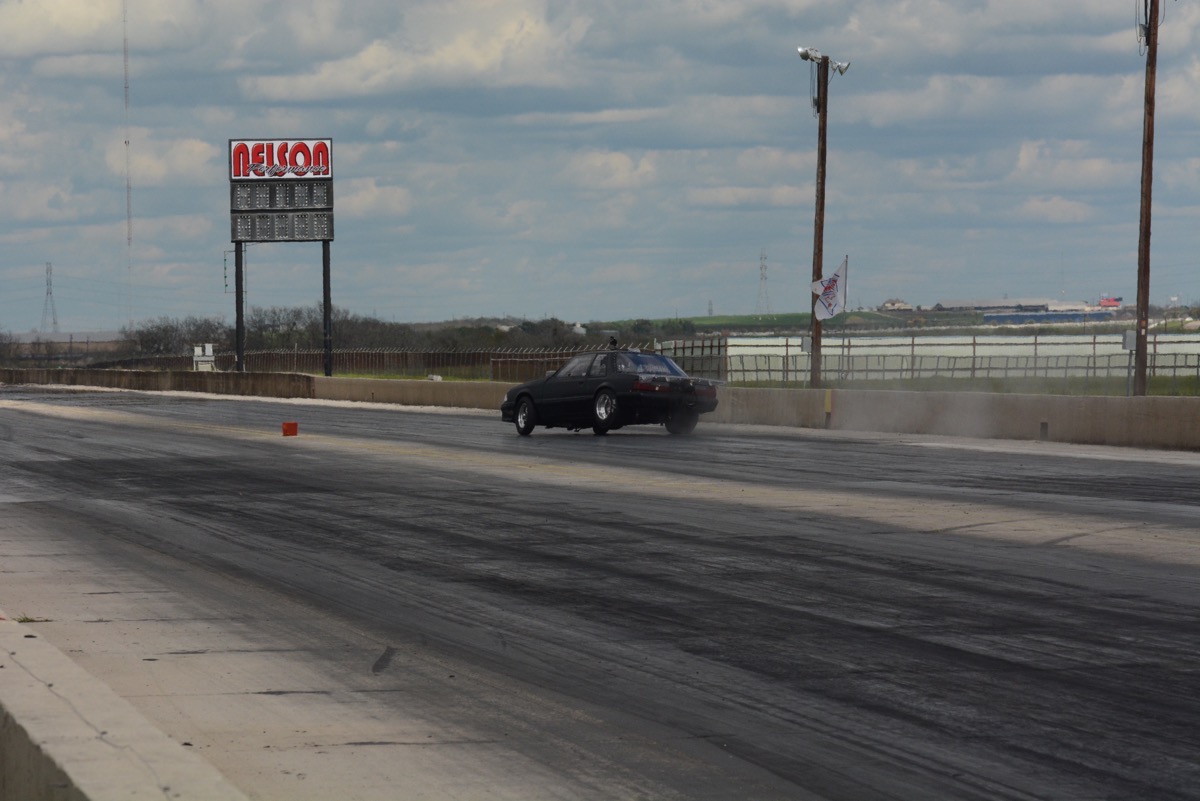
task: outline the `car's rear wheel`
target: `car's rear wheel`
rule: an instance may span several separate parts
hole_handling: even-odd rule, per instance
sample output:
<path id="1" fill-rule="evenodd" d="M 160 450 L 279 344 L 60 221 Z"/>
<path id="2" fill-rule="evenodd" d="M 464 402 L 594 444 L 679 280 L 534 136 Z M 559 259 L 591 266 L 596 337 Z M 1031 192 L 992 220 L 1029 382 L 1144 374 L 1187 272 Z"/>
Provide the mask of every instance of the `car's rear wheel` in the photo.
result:
<path id="1" fill-rule="evenodd" d="M 602 389 L 595 395 L 593 409 L 593 430 L 597 435 L 606 433 L 611 429 L 617 427 L 618 405 L 616 396 L 609 388 Z"/>
<path id="2" fill-rule="evenodd" d="M 665 426 L 668 432 L 674 435 L 687 435 L 693 432 L 698 422 L 699 415 L 695 410 L 684 408 L 672 409 L 665 423 Z"/>
<path id="3" fill-rule="evenodd" d="M 526 396 L 521 398 L 518 402 L 514 418 L 515 426 L 518 433 L 522 436 L 528 436 L 533 430 L 536 424 L 536 411 L 530 398 Z"/>

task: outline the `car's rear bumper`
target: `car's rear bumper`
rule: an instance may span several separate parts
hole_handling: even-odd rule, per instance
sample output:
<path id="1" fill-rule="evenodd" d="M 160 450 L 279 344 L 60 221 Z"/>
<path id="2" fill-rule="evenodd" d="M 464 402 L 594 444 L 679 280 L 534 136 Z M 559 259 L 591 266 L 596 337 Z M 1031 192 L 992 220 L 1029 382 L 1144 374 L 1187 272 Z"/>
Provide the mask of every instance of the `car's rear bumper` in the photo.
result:
<path id="1" fill-rule="evenodd" d="M 681 408 L 700 414 L 709 413 L 716 409 L 718 401 L 715 396 L 670 392 L 633 392 L 618 400 L 624 411 L 639 422 L 663 422 L 672 411 Z"/>

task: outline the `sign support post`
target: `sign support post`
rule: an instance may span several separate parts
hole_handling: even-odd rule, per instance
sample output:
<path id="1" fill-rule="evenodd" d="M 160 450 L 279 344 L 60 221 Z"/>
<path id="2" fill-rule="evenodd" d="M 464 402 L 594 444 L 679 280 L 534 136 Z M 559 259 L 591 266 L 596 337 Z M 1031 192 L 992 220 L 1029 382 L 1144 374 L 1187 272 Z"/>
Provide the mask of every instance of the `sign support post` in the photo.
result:
<path id="1" fill-rule="evenodd" d="M 328 377 L 332 377 L 332 312 L 331 289 L 331 244 L 329 240 L 323 240 L 322 244 L 323 270 L 323 294 L 324 374 Z"/>
<path id="2" fill-rule="evenodd" d="M 235 345 L 236 353 L 236 372 L 245 372 L 245 332 L 244 309 L 244 243 L 239 241 L 235 243 L 235 275 L 236 341 Z"/>

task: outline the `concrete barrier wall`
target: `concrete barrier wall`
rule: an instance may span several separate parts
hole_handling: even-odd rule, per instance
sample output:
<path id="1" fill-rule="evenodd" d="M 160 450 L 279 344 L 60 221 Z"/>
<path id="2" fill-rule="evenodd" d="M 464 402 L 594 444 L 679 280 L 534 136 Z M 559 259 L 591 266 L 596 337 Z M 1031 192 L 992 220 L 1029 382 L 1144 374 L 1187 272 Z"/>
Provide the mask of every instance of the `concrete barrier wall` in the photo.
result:
<path id="1" fill-rule="evenodd" d="M 825 427 L 824 403 L 826 395 L 823 391 L 776 389 L 750 389 L 719 387 L 718 392 L 718 408 L 712 413 L 701 418 L 705 421 L 736 423 L 740 422 L 767 425 L 814 428 Z"/>
<path id="2" fill-rule="evenodd" d="M 720 387 L 718 410 L 704 418 L 708 421 L 847 430 L 1033 440 L 1159 448 L 1200 449 L 1200 397 L 1126 397 L 1023 395 L 976 393 L 741 388 Z M 0 382 L 11 384 L 60 384 L 157 391 L 176 390 L 252 396 L 322 399 L 497 410 L 509 385 L 493 382 L 361 379 L 273 373 L 111 371 L 107 370 L 0 370 Z"/>
<path id="3" fill-rule="evenodd" d="M 417 406 L 435 406 L 486 409 L 498 409 L 510 384 L 491 382 L 363 379 L 359 378 L 314 377 L 314 397 L 319 399 L 387 403 Z"/>
<path id="4" fill-rule="evenodd" d="M 1135 397 L 1011 395 L 979 393 L 854 392 L 832 391 L 832 429 L 1030 440 L 1042 439 L 1069 443 L 1200 450 L 1200 397 Z"/>
<path id="5" fill-rule="evenodd" d="M 83 369 L 0 369 L 0 383 L 13 384 L 48 384 L 103 387 L 107 388 L 150 391 L 187 391 L 235 395 L 292 398 L 312 398 L 314 377 L 309 375 L 280 373 L 242 373 L 220 372 L 111 370 Z"/>

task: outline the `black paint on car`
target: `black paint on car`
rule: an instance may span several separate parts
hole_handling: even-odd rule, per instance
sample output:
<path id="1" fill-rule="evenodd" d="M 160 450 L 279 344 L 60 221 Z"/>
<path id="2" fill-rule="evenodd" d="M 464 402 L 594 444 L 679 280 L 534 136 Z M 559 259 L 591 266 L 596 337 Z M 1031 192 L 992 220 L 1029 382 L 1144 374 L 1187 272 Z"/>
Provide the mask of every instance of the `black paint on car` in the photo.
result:
<path id="1" fill-rule="evenodd" d="M 672 360 L 665 355 L 630 349 L 611 349 L 579 353 L 558 370 L 508 390 L 500 408 L 503 421 L 514 423 L 519 434 L 527 436 L 538 426 L 578 431 L 590 427 L 597 436 L 629 425 L 650 424 L 664 425 L 671 434 L 688 434 L 693 431 L 701 414 L 712 412 L 717 406 L 717 381 L 690 377 Z"/>

